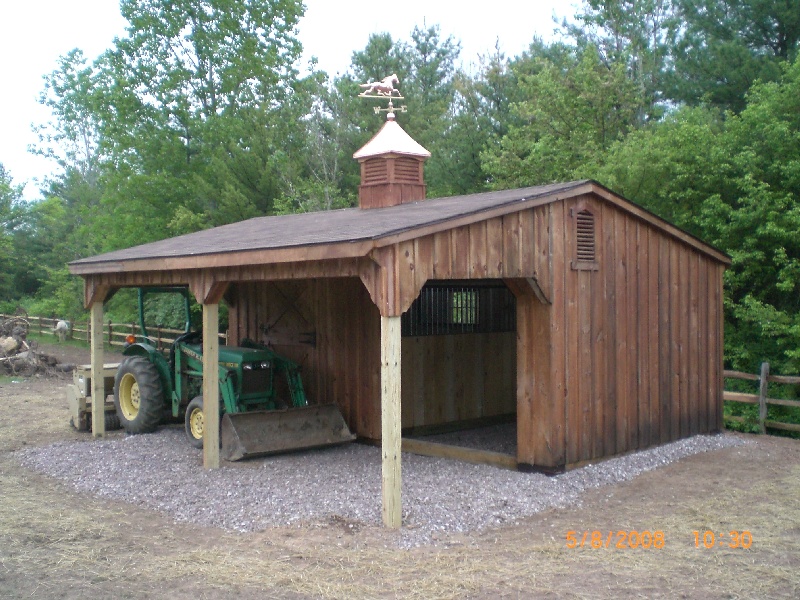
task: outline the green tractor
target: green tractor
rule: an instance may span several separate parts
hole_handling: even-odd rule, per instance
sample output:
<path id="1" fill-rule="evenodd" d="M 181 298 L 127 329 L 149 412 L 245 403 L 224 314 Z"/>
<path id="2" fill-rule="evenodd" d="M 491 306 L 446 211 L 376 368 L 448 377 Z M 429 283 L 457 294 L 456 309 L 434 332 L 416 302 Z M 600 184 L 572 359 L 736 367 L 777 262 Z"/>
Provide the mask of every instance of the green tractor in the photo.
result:
<path id="1" fill-rule="evenodd" d="M 263 345 L 244 339 L 240 346 L 221 346 L 219 350 L 220 434 L 222 458 L 233 460 L 295 450 L 341 444 L 355 439 L 335 405 L 310 406 L 305 395 L 298 365 Z M 202 449 L 205 422 L 202 393 L 203 359 L 202 333 L 190 331 L 188 290 L 184 288 L 139 288 L 138 296 L 141 337 L 128 340 L 115 378 L 114 404 L 122 426 L 129 434 L 149 433 L 168 418 L 178 419 L 183 413 L 186 434 L 191 445 Z M 177 293 L 182 296 L 186 320 L 184 333 L 177 337 L 166 354 L 162 354 L 148 336 L 144 316 L 144 300 L 147 293 Z"/>

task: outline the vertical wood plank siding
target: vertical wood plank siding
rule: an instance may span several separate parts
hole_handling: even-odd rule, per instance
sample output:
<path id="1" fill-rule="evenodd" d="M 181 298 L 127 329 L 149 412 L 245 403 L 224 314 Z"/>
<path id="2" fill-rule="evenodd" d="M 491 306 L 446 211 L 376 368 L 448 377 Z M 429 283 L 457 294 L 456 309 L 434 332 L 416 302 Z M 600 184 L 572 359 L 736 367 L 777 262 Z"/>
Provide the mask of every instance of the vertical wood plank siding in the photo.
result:
<path id="1" fill-rule="evenodd" d="M 237 301 L 230 309 L 231 334 L 238 340 L 246 338 L 263 341 L 262 326 L 271 326 L 279 330 L 315 334 L 315 344 L 274 345 L 275 350 L 300 364 L 306 392 L 311 402 L 320 404 L 335 403 L 340 407 L 351 430 L 371 439 L 380 439 L 380 315 L 360 280 L 355 277 L 275 282 L 250 282 L 235 284 Z"/>
<path id="2" fill-rule="evenodd" d="M 587 196 L 552 205 L 552 306 L 518 298 L 518 437 L 533 436 L 531 440 L 519 439 L 518 462 L 553 472 L 587 461 L 721 428 L 722 352 L 721 279 L 724 265 L 618 208 Z M 585 209 L 592 211 L 597 223 L 597 270 L 573 268 L 577 248 L 576 213 Z M 549 357 L 542 356 L 542 331 L 536 320 L 549 321 Z M 536 385 L 535 379 L 550 376 L 550 386 Z M 564 425 L 564 437 L 552 435 Z"/>
<path id="3" fill-rule="evenodd" d="M 290 281 L 257 281 L 234 284 L 228 294 L 232 340 L 261 339 L 262 324 L 316 334 L 316 346 L 275 346 L 277 350 L 302 364 L 308 395 L 315 402 L 339 404 L 351 429 L 366 438 L 380 438 L 380 314 L 372 299 L 387 297 L 385 311 L 396 316 L 407 310 L 429 279 L 505 279 L 517 298 L 517 333 L 403 338 L 402 342 L 402 425 L 407 428 L 517 412 L 517 462 L 548 471 L 721 428 L 722 394 L 722 329 L 721 292 L 723 264 L 621 208 L 589 194 L 401 242 L 374 253 L 375 276 L 319 277 Z M 588 268 L 576 266 L 578 244 L 576 214 L 585 209 L 594 215 L 597 261 Z"/>

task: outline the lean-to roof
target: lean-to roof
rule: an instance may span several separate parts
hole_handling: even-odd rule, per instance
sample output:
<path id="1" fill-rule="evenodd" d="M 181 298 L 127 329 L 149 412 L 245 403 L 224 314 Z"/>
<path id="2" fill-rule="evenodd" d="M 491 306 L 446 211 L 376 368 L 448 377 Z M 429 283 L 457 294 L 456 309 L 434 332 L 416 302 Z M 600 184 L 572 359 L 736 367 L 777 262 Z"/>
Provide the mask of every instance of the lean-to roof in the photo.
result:
<path id="1" fill-rule="evenodd" d="M 202 268 L 205 260 L 213 256 L 216 266 L 249 264 L 366 256 L 372 249 L 473 222 L 588 193 L 593 193 L 678 238 L 722 262 L 729 263 L 728 256 L 592 181 L 584 180 L 572 182 L 427 200 L 383 208 L 363 209 L 357 208 L 256 218 L 138 246 L 85 258 L 69 263 L 72 274 L 85 274 L 166 268 Z"/>

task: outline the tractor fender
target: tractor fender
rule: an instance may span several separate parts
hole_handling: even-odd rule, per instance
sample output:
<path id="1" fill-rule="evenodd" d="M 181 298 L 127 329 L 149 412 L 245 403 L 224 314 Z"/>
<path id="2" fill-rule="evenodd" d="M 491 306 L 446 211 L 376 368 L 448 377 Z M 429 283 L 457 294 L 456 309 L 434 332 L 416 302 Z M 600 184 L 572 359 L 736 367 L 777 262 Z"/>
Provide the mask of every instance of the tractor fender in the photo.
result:
<path id="1" fill-rule="evenodd" d="M 173 392 L 173 385 L 172 376 L 168 362 L 158 350 L 153 346 L 146 343 L 138 342 L 129 345 L 121 352 L 125 356 L 141 356 L 147 359 L 154 364 L 158 372 L 164 393 L 165 399 L 171 399 Z"/>

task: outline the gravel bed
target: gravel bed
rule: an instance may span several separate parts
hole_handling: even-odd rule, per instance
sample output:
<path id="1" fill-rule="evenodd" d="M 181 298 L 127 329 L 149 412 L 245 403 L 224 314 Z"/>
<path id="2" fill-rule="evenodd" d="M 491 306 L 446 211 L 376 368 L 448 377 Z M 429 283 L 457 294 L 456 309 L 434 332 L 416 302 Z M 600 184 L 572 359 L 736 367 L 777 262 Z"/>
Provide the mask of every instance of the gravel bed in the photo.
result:
<path id="1" fill-rule="evenodd" d="M 381 449 L 359 444 L 223 464 L 219 470 L 203 470 L 201 451 L 187 445 L 182 428 L 161 428 L 157 433 L 85 442 L 63 442 L 44 447 L 23 449 L 17 453 L 22 465 L 65 482 L 79 491 L 163 512 L 177 521 L 222 528 L 229 531 L 250 532 L 277 526 L 344 521 L 356 527 L 381 525 Z M 689 455 L 745 444 L 741 438 L 731 435 L 697 436 L 580 468 L 555 477 L 512 471 L 442 459 L 403 454 L 403 526 L 399 543 L 406 547 L 430 542 L 438 533 L 478 531 L 506 524 L 547 509 L 578 504 L 583 491 L 630 480 L 636 476 Z"/>

